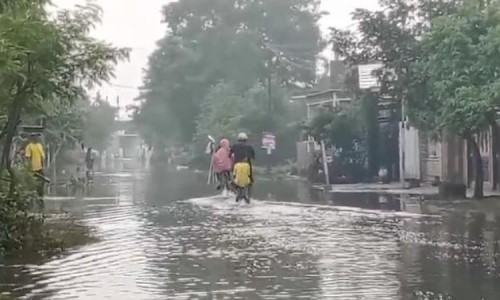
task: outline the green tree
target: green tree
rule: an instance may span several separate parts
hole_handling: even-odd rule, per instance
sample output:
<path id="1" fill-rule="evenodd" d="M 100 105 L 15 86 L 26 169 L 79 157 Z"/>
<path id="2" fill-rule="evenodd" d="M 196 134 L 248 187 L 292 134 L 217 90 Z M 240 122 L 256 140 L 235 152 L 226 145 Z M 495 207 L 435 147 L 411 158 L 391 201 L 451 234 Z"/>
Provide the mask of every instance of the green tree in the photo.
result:
<path id="1" fill-rule="evenodd" d="M 45 108 L 43 118 L 45 126 L 45 143 L 48 147 L 47 152 L 50 152 L 52 162 L 58 161 L 59 155 L 65 150 L 73 149 L 80 146 L 81 142 L 97 150 L 101 151 L 106 148 L 115 129 L 115 123 L 116 109 L 103 99 L 98 93 L 93 102 L 86 96 L 71 103 L 66 103 L 58 107 Z M 31 119 L 24 118 L 23 121 L 30 123 L 36 122 L 36 115 L 34 115 L 35 119 Z M 46 167 L 51 168 L 52 164 Z"/>
<path id="2" fill-rule="evenodd" d="M 375 119 L 379 109 L 372 104 L 378 104 L 378 99 L 390 100 L 390 110 L 394 112 L 390 120 L 400 120 L 402 115 L 408 116 L 408 112 L 402 109 L 408 101 L 422 97 L 426 92 L 424 88 L 414 84 L 411 72 L 411 65 L 420 59 L 420 41 L 422 37 L 428 30 L 432 20 L 437 17 L 453 14 L 461 1 L 451 0 L 384 0 L 379 1 L 381 8 L 375 11 L 360 9 L 355 10 L 352 15 L 353 19 L 357 24 L 357 31 L 337 29 L 333 27 L 330 41 L 335 52 L 345 59 L 346 63 L 355 71 L 358 64 L 375 63 L 381 63 L 382 67 L 376 74 L 381 84 L 380 90 L 375 93 L 360 91 L 356 71 L 349 74 L 346 85 L 360 101 L 364 112 L 371 112 L 366 117 L 372 120 L 372 126 L 368 127 L 367 135 L 370 141 L 368 142 L 370 173 L 376 175 L 378 162 L 385 160 L 395 164 L 398 160 L 397 148 L 398 144 L 396 140 L 390 145 L 378 144 L 374 138 L 378 133 L 374 126 L 379 126 Z M 398 136 L 398 126 L 389 126 L 389 136 Z M 368 102 L 365 98 L 371 98 Z"/>
<path id="3" fill-rule="evenodd" d="M 117 109 L 113 107 L 104 99 L 103 100 L 98 92 L 93 102 L 89 106 L 86 112 L 86 116 L 83 129 L 83 140 L 85 144 L 99 151 L 105 150 L 109 144 L 111 136 L 116 129 L 115 119 L 117 115 Z"/>
<path id="4" fill-rule="evenodd" d="M 392 100 L 390 106 L 399 108 L 407 93 L 405 84 L 407 80 L 406 71 L 410 63 L 416 59 L 415 53 L 418 43 L 420 26 L 411 24 L 416 22 L 413 16 L 421 12 L 419 4 L 414 1 L 387 0 L 380 2 L 382 8 L 377 11 L 371 11 L 364 9 L 357 9 L 353 14 L 353 19 L 358 25 L 359 34 L 349 30 L 332 29 L 331 41 L 334 51 L 344 58 L 347 64 L 353 69 L 357 69 L 358 64 L 381 62 L 384 67 L 377 74 L 381 83 L 380 90 L 375 93 L 368 93 L 359 90 L 357 72 L 352 72 L 348 78 L 347 86 L 358 100 L 367 116 L 372 122 L 365 133 L 368 139 L 370 175 L 375 177 L 381 164 L 390 171 L 389 177 L 393 178 L 391 165 L 398 164 L 397 140 L 390 143 L 376 143 L 383 136 L 398 136 L 398 127 L 393 124 L 386 125 L 383 131 L 376 119 L 378 115 L 378 99 L 382 97 Z"/>
<path id="5" fill-rule="evenodd" d="M 6 115 L 0 137 L 3 146 L 0 164 L 0 177 L 6 169 L 11 177 L 9 181 L 2 180 L 0 187 L 1 208 L 0 213 L 0 253 L 9 250 L 14 251 L 22 249 L 31 241 L 46 243 L 50 241 L 41 230 L 44 219 L 28 214 L 41 199 L 33 191 L 33 174 L 15 170 L 11 166 L 11 147 L 20 120 L 35 120 L 44 119 L 48 122 L 49 137 L 52 129 L 72 136 L 72 130 L 80 127 L 79 106 L 86 98 L 85 88 L 90 87 L 112 78 L 114 66 L 128 55 L 128 49 L 117 48 L 90 37 L 89 32 L 99 20 L 100 8 L 92 4 L 81 6 L 75 11 L 63 11 L 54 16 L 50 16 L 46 9 L 49 1 L 17 1 L 3 1 L 0 5 L 0 112 Z M 51 138 L 58 140 L 62 138 L 56 132 Z M 9 193 L 3 192 L 8 188 Z"/>
<path id="6" fill-rule="evenodd" d="M 337 108 L 323 109 L 310 123 L 306 125 L 306 131 L 317 141 L 323 140 L 328 146 L 332 146 L 336 155 L 336 161 L 335 170 L 339 175 L 343 175 L 351 179 L 358 181 L 363 180 L 366 173 L 365 164 L 367 158 L 365 128 L 359 106 L 354 106 L 348 109 L 344 108 Z"/>
<path id="7" fill-rule="evenodd" d="M 141 96 L 142 102 L 136 115 L 140 125 L 144 128 L 158 132 L 156 136 L 161 136 L 161 131 L 166 127 L 179 131 L 178 137 L 185 142 L 191 142 L 196 130 L 196 122 L 199 114 L 204 112 L 201 108 L 201 101 L 214 85 L 221 81 L 230 82 L 239 93 L 250 89 L 256 81 L 265 82 L 272 73 L 282 85 L 298 82 L 314 83 L 316 58 L 323 46 L 317 22 L 320 16 L 317 0 L 293 0 L 259 1 L 214 0 L 204 1 L 182 0 L 164 6 L 165 23 L 168 29 L 168 35 L 158 42 L 158 49 L 151 55 L 144 85 L 144 91 Z M 168 110 L 166 116 L 160 115 Z"/>
<path id="8" fill-rule="evenodd" d="M 415 64 L 414 75 L 415 81 L 427 90 L 426 96 L 416 101 L 411 102 L 414 119 L 419 120 L 421 124 L 426 124 L 427 129 L 440 131 L 445 129 L 465 139 L 469 146 L 473 156 L 475 175 L 474 198 L 483 198 L 483 167 L 478 140 L 480 134 L 488 130 L 496 115 L 495 110 L 497 106 L 500 93 L 500 81 L 496 75 L 500 64 L 500 7 L 498 3 L 485 7 L 474 2 L 464 4 L 452 15 L 439 17 L 433 20 L 431 28 L 422 41 L 421 50 L 421 60 Z"/>
<path id="9" fill-rule="evenodd" d="M 236 136 L 238 132 L 242 130 L 241 124 L 241 120 L 244 116 L 246 107 L 250 104 L 253 99 L 246 99 L 244 95 L 240 94 L 233 85 L 222 82 L 210 89 L 206 96 L 202 102 L 201 107 L 202 112 L 198 120 L 195 140 L 205 142 L 208 135 L 212 135 L 218 140 L 222 138 L 232 138 Z"/>
<path id="10" fill-rule="evenodd" d="M 27 1 L 21 6 L 0 15 L 0 36 L 3 47 L 0 47 L 0 54 L 4 61 L 0 66 L 0 90 L 2 90 L 2 105 L 7 111 L 7 120 L 2 136 L 4 143 L 1 165 L 7 169 L 11 175 L 11 182 L 15 182 L 10 162 L 10 152 L 13 138 L 20 120 L 23 114 L 44 116 L 50 108 L 58 108 L 71 105 L 85 95 L 84 87 L 92 86 L 113 77 L 113 67 L 118 61 L 127 57 L 128 50 L 113 47 L 89 36 L 89 31 L 99 19 L 100 11 L 98 6 L 91 4 L 81 7 L 76 11 L 61 11 L 55 19 L 51 19 L 46 11 L 45 1 L 33 2 Z"/>
<path id="11" fill-rule="evenodd" d="M 271 102 L 272 110 L 268 111 L 269 101 L 267 88 L 258 82 L 246 91 L 238 91 L 234 84 L 222 82 L 212 87 L 203 101 L 201 106 L 202 110 L 197 121 L 197 128 L 195 136 L 195 140 L 201 152 L 208 134 L 218 139 L 225 137 L 233 141 L 241 130 L 247 133 L 256 149 L 260 149 L 261 133 L 271 130 L 277 137 L 277 147 L 272 158 L 274 164 L 282 162 L 295 156 L 295 145 L 301 129 L 296 122 L 297 118 L 293 119 L 294 114 L 290 107 L 286 104 L 287 94 L 284 89 L 279 87 L 278 82 L 272 81 L 273 89 Z M 259 163 L 268 161 L 265 159 L 258 159 Z"/>
<path id="12" fill-rule="evenodd" d="M 316 77 L 314 68 L 318 53 L 323 49 L 323 44 L 319 28 L 317 24 L 322 14 L 319 10 L 320 0 L 276 0 L 270 1 L 236 0 L 211 0 L 203 2 L 192 0 L 183 0 L 164 6 L 165 21 L 173 36 L 178 36 L 187 41 L 196 41 L 208 46 L 205 50 L 209 50 L 217 62 L 223 62 L 218 68 L 230 69 L 222 66 L 231 57 L 244 66 L 255 67 L 253 59 L 243 60 L 240 51 L 257 50 L 249 44 L 238 41 L 238 37 L 255 39 L 260 49 L 264 48 L 265 52 L 257 51 L 253 53 L 258 56 L 263 55 L 267 59 L 269 52 L 273 53 L 273 58 L 280 58 L 280 62 L 276 66 L 281 80 L 287 80 L 312 83 Z M 309 62 L 308 68 L 297 67 L 305 62 Z M 226 52 L 234 56 L 226 56 Z M 221 46 L 220 42 L 226 42 Z"/>
<path id="13" fill-rule="evenodd" d="M 88 105 L 86 100 L 82 99 L 70 105 L 66 105 L 57 109 L 52 109 L 46 113 L 44 117 L 45 125 L 44 131 L 45 133 L 45 145 L 49 146 L 48 153 L 50 150 L 51 160 L 51 165 L 47 165 L 47 168 L 53 168 L 53 163 L 57 161 L 62 150 L 76 147 L 82 139 L 84 130 L 86 123 L 85 116 L 88 109 Z"/>

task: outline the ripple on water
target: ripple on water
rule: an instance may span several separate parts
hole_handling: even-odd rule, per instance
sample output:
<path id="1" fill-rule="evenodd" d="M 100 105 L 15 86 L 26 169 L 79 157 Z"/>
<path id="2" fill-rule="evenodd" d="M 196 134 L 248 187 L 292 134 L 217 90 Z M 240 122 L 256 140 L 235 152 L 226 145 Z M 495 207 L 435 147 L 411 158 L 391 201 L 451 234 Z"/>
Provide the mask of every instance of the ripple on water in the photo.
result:
<path id="1" fill-rule="evenodd" d="M 317 295 L 321 298 L 332 299 L 347 299 L 371 297 L 375 299 L 395 299 L 399 296 L 400 285 L 397 276 L 397 262 L 393 259 L 398 256 L 397 240 L 393 234 L 373 235 L 368 231 L 359 229 L 355 224 L 356 219 L 368 215 L 355 210 L 323 209 L 318 214 L 318 206 L 290 205 L 279 203 L 266 203 L 255 201 L 253 205 L 247 207 L 221 201 L 217 199 L 194 199 L 189 201 L 202 206 L 208 206 L 214 208 L 214 213 L 222 215 L 236 214 L 249 224 L 244 228 L 239 228 L 235 235 L 254 236 L 264 237 L 265 243 L 272 245 L 270 250 L 283 249 L 291 255 L 310 255 L 315 267 L 318 271 L 319 287 Z M 301 265 L 294 265 L 295 272 L 300 269 Z M 304 270 L 311 269 L 305 265 Z"/>
<path id="2" fill-rule="evenodd" d="M 89 207 L 84 218 L 87 223 L 97 228 L 100 242 L 73 250 L 68 255 L 54 259 L 40 266 L 23 266 L 25 275 L 31 278 L 32 283 L 20 284 L 15 292 L 26 299 L 46 298 L 51 299 L 318 299 L 429 299 L 441 293 L 415 291 L 423 287 L 415 249 L 436 248 L 441 251 L 430 251 L 427 258 L 433 263 L 448 259 L 438 253 L 455 249 L 455 244 L 436 239 L 427 232 L 420 232 L 416 226 L 441 226 L 434 217 L 412 214 L 276 202 L 255 201 L 250 205 L 239 205 L 230 200 L 213 197 L 186 200 L 162 207 L 143 207 L 127 202 L 116 205 Z"/>

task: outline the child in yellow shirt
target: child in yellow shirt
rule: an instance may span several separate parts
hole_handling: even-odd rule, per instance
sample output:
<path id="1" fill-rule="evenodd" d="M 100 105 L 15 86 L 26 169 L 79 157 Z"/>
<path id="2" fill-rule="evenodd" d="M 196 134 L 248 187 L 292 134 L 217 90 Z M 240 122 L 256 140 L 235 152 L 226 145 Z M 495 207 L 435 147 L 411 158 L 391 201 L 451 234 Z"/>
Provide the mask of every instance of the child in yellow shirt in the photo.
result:
<path id="1" fill-rule="evenodd" d="M 234 174 L 234 179 L 233 181 L 237 195 L 236 198 L 236 203 L 243 199 L 246 203 L 250 203 L 250 196 L 249 190 L 252 183 L 251 178 L 251 165 L 247 162 L 240 162 L 235 164 L 233 172 Z"/>

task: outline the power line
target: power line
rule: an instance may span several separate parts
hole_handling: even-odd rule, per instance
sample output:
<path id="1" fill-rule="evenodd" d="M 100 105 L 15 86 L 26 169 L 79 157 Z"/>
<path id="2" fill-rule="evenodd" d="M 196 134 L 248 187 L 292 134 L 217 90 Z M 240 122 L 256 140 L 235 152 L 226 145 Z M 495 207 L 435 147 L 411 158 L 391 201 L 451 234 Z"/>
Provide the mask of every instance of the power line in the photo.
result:
<path id="1" fill-rule="evenodd" d="M 143 90 L 144 88 L 133 86 L 120 84 L 110 83 L 107 85 L 114 87 L 126 89 Z"/>
<path id="2" fill-rule="evenodd" d="M 277 52 L 281 52 L 278 54 L 283 54 L 288 56 L 297 58 L 297 59 L 307 63 L 313 63 L 313 61 L 308 60 L 304 58 L 299 58 L 298 55 L 303 54 L 307 54 L 311 55 L 316 56 L 316 53 L 310 53 L 312 52 L 306 53 L 294 53 L 290 52 L 280 49 L 280 47 L 274 44 L 272 46 L 269 42 L 267 46 Z"/>
<path id="3" fill-rule="evenodd" d="M 295 67 L 305 70 L 316 72 L 317 70 L 316 61 L 307 60 L 307 59 L 299 57 L 298 55 L 305 54 L 316 54 L 312 48 L 307 44 L 303 43 L 299 44 L 278 44 L 268 42 L 264 45 L 276 55 L 280 56 L 280 59 L 284 60 L 289 64 Z M 108 85 L 116 88 L 136 90 L 136 91 L 145 90 L 145 88 L 141 87 L 122 84 L 114 83 L 109 83 Z M 311 49 L 308 51 L 294 51 L 290 49 Z M 347 27 L 351 27 L 357 24 L 352 24 Z M 284 51 L 283 48 L 290 48 Z"/>
<path id="4" fill-rule="evenodd" d="M 296 60 L 301 62 L 303 64 L 293 61 L 286 56 L 282 55 L 284 54 L 288 54 L 280 50 L 275 48 L 269 44 L 268 43 L 268 48 L 275 54 L 280 56 L 280 60 L 281 59 L 294 66 L 302 69 L 316 72 L 316 62 L 306 60 L 293 55 L 287 55 L 292 57 Z"/>

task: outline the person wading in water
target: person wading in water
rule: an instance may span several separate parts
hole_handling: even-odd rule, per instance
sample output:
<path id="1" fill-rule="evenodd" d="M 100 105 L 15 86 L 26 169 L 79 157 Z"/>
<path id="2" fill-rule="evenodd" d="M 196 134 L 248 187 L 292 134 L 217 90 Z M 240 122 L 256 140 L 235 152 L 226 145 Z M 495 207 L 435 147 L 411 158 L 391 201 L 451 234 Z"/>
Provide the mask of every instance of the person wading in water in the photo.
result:
<path id="1" fill-rule="evenodd" d="M 229 154 L 230 152 L 230 145 L 229 140 L 223 138 L 220 142 L 220 146 L 218 150 L 212 155 L 212 160 L 215 170 L 218 182 L 217 190 L 223 189 L 223 195 L 224 197 L 228 196 L 228 192 L 230 191 L 231 173 L 233 169 L 233 162 Z"/>
<path id="2" fill-rule="evenodd" d="M 233 158 L 235 163 L 234 170 L 235 183 L 237 190 L 237 194 L 236 201 L 238 202 L 243 198 L 248 204 L 250 201 L 250 196 L 251 188 L 254 182 L 253 174 L 252 169 L 252 161 L 255 160 L 255 153 L 254 149 L 251 145 L 247 144 L 248 138 L 247 133 L 239 133 L 238 136 L 238 143 L 232 146 L 230 151 L 229 156 Z"/>
<path id="3" fill-rule="evenodd" d="M 93 167 L 95 159 L 93 149 L 90 147 L 88 147 L 87 150 L 85 157 L 86 173 L 86 183 L 88 184 L 93 181 L 94 170 Z"/>
<path id="4" fill-rule="evenodd" d="M 39 140 L 38 135 L 32 134 L 30 137 L 29 142 L 25 150 L 25 156 L 29 162 L 29 166 L 30 170 L 40 182 L 38 189 L 38 194 L 43 197 L 44 186 L 44 182 L 45 178 L 43 170 L 44 168 L 45 154 L 43 146 Z"/>

